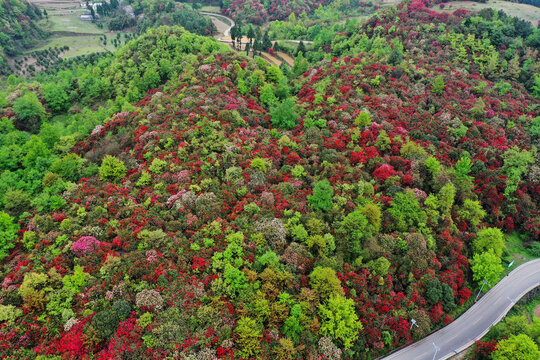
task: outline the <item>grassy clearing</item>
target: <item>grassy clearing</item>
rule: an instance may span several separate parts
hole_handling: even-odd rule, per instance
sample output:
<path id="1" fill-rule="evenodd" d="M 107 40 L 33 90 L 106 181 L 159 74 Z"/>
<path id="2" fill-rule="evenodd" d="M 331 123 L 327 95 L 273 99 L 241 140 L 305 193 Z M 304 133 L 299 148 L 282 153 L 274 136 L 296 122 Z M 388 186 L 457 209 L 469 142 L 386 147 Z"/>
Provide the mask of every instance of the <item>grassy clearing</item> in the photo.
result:
<path id="1" fill-rule="evenodd" d="M 61 56 L 64 58 L 74 57 L 76 56 L 88 54 L 96 52 L 101 52 L 105 50 L 101 44 L 100 46 L 99 34 L 94 36 L 79 36 L 55 37 L 51 38 L 50 42 L 44 46 L 37 49 L 33 49 L 33 51 L 38 50 L 42 50 L 50 48 L 68 46 L 70 49 Z"/>
<path id="2" fill-rule="evenodd" d="M 508 234 L 506 238 L 506 249 L 511 258 L 514 260 L 514 265 L 511 267 L 514 268 L 519 265 L 535 258 L 535 257 L 531 255 L 529 251 L 523 246 L 524 235 L 514 232 L 515 233 Z"/>
<path id="3" fill-rule="evenodd" d="M 434 6 L 433 9 L 443 13 L 450 13 L 456 11 L 454 10 L 463 9 L 477 11 L 487 8 L 493 8 L 498 10 L 502 10 L 509 15 L 523 19 L 537 25 L 540 20 L 540 8 L 530 5 L 498 0 L 488 0 L 486 4 L 469 1 L 452 1 L 445 3 L 445 9 L 440 9 L 439 5 Z"/>
<path id="4" fill-rule="evenodd" d="M 90 22 L 81 20 L 80 17 L 81 12 L 74 12 L 73 14 L 65 15 L 55 15 L 49 16 L 50 31 L 58 31 L 79 33 L 100 34 L 105 33 L 105 30 L 99 28 L 94 24 Z"/>
<path id="5" fill-rule="evenodd" d="M 32 51 L 48 49 L 49 48 L 68 46 L 69 50 L 61 55 L 62 58 L 68 58 L 98 52 L 109 51 L 114 52 L 118 49 L 114 47 L 112 40 L 116 35 L 107 34 L 108 41 L 105 47 L 100 40 L 101 34 L 97 35 L 85 36 L 60 36 L 51 38 L 47 44 L 39 48 L 32 49 Z M 124 45 L 124 33 L 121 33 L 122 45 Z"/>
<path id="6" fill-rule="evenodd" d="M 220 7 L 218 6 L 204 6 L 199 10 L 203 11 L 208 12 L 220 13 Z"/>

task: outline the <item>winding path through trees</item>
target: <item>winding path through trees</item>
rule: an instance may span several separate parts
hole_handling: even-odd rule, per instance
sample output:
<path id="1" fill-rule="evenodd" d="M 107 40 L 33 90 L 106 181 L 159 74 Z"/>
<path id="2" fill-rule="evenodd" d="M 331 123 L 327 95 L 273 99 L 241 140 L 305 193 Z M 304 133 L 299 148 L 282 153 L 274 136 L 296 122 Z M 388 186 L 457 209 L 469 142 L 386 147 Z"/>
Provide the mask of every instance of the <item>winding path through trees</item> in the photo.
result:
<path id="1" fill-rule="evenodd" d="M 423 339 L 404 348 L 382 359 L 384 360 L 444 360 L 462 351 L 484 336 L 489 331 L 490 327 L 501 321 L 508 312 L 521 297 L 540 285 L 540 259 L 535 259 L 519 266 L 504 278 L 488 292 L 473 306 L 457 319 L 447 326 Z"/>

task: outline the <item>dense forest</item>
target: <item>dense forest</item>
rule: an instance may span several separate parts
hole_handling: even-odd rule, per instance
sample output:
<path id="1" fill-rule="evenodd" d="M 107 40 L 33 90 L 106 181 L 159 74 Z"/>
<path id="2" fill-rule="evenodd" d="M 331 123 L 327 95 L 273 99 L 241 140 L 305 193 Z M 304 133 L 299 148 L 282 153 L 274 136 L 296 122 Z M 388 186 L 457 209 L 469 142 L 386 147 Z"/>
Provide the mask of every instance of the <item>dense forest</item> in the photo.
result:
<path id="1" fill-rule="evenodd" d="M 111 30 L 116 31 L 128 28 L 136 28 L 138 33 L 144 33 L 148 28 L 157 27 L 163 25 L 179 25 L 191 32 L 201 35 L 211 35 L 215 33 L 216 29 L 211 20 L 190 7 L 176 2 L 172 0 L 155 0 L 151 1 L 129 0 L 122 4 L 131 4 L 133 12 L 131 13 L 123 6 L 119 6 L 118 1 L 113 1 L 109 4 L 105 3 L 97 8 L 97 13 L 105 17 L 97 24 L 105 24 Z"/>
<path id="2" fill-rule="evenodd" d="M 413 0 L 382 10 L 365 20 L 335 21 L 332 14 L 344 4 L 332 2 L 223 2 L 223 8 L 248 22 L 275 20 L 267 28 L 273 38 L 313 40 L 313 50 L 297 50 L 293 67 L 272 65 L 260 57 L 250 58 L 209 37 L 198 35 L 178 26 L 153 27 L 177 13 L 159 10 L 151 19 L 145 7 L 172 3 L 130 1 L 135 11 L 146 14 L 139 22 L 142 34 L 112 55 L 93 55 L 72 60 L 28 78 L 8 76 L 0 86 L 0 355 L 7 359 L 282 359 L 374 359 L 447 325 L 471 305 L 485 278 L 494 287 L 513 258 L 504 244 L 508 233 L 518 234 L 529 257 L 539 257 L 540 125 L 539 29 L 496 10 L 442 14 L 429 9 L 423 1 Z M 540 324 L 515 316 L 492 329 L 487 340 L 477 344 L 471 356 L 476 359 L 514 360 L 515 349 L 526 351 L 526 360 L 539 358 Z M 307 21 L 297 20 L 303 12 L 318 12 Z"/>

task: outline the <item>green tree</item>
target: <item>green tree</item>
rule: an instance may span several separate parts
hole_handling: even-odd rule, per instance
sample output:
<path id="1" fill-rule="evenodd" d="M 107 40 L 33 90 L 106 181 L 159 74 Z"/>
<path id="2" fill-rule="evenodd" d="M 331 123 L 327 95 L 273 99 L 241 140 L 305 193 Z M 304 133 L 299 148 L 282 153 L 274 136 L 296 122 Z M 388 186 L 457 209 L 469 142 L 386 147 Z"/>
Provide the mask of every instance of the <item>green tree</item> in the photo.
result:
<path id="1" fill-rule="evenodd" d="M 363 242 L 370 234 L 368 227 L 369 222 L 365 215 L 363 214 L 361 209 L 356 209 L 356 210 L 348 214 L 341 223 L 341 227 L 337 229 L 338 233 L 342 235 L 344 242 L 341 244 L 343 248 L 350 249 L 350 255 L 357 256 L 362 253 L 363 247 Z"/>
<path id="2" fill-rule="evenodd" d="M 272 49 L 272 42 L 271 42 L 269 37 L 268 30 L 264 33 L 262 41 L 262 48 L 264 51 L 268 51 L 271 47 Z"/>
<path id="3" fill-rule="evenodd" d="M 100 169 L 99 167 L 100 180 L 105 181 L 117 182 L 124 178 L 126 174 L 127 169 L 122 161 L 113 156 L 108 155 L 103 159 Z"/>
<path id="4" fill-rule="evenodd" d="M 339 294 L 344 294 L 340 281 L 335 272 L 332 268 L 318 266 L 314 269 L 310 275 L 310 284 L 313 291 L 320 296 L 321 299 L 325 299 L 333 295 Z"/>
<path id="5" fill-rule="evenodd" d="M 466 198 L 461 208 L 459 208 L 457 212 L 459 216 L 460 216 L 465 220 L 469 222 L 473 226 L 478 226 L 483 218 L 486 216 L 486 212 L 483 209 L 479 201 L 473 200 Z"/>
<path id="6" fill-rule="evenodd" d="M 378 276 L 385 276 L 387 275 L 390 268 L 391 264 L 384 256 L 382 256 L 377 259 L 368 263 L 367 266 L 371 271 L 374 274 Z"/>
<path id="7" fill-rule="evenodd" d="M 308 196 L 308 200 L 312 206 L 316 210 L 327 211 L 331 209 L 332 205 L 332 201 L 334 190 L 328 180 L 323 180 L 316 183 L 313 189 L 313 194 Z"/>
<path id="8" fill-rule="evenodd" d="M 427 220 L 426 213 L 421 209 L 417 198 L 410 192 L 397 193 L 388 211 L 395 221 L 394 226 L 399 231 L 406 231 L 412 228 L 423 227 Z"/>
<path id="9" fill-rule="evenodd" d="M 443 78 L 442 75 L 438 75 L 432 85 L 432 92 L 437 95 L 441 95 L 443 93 L 445 86 L 446 86 Z"/>
<path id="10" fill-rule="evenodd" d="M 260 326 L 255 320 L 248 317 L 242 317 L 237 323 L 235 330 L 238 336 L 237 344 L 239 345 L 240 350 L 239 355 L 244 358 L 249 358 L 257 354 L 260 350 L 260 343 L 259 339 L 262 335 L 262 331 Z"/>
<path id="11" fill-rule="evenodd" d="M 304 73 L 308 70 L 309 66 L 308 60 L 304 57 L 302 52 L 301 52 L 296 56 L 292 69 L 292 74 L 296 77 L 297 77 Z"/>
<path id="12" fill-rule="evenodd" d="M 480 287 L 484 279 L 488 282 L 484 287 L 485 290 L 488 290 L 496 284 L 500 280 L 501 274 L 504 270 L 501 264 L 501 259 L 491 251 L 483 252 L 484 253 L 475 254 L 471 262 L 471 268 L 473 272 L 473 280 L 475 280 Z"/>
<path id="13" fill-rule="evenodd" d="M 46 119 L 47 113 L 35 94 L 31 92 L 29 92 L 18 98 L 13 104 L 13 109 L 18 119 L 15 124 L 18 129 L 21 130 L 37 133 L 39 129 L 42 121 Z"/>
<path id="14" fill-rule="evenodd" d="M 295 55 L 297 56 L 301 53 L 302 54 L 306 54 L 306 50 L 305 45 L 303 42 L 304 41 L 300 41 L 298 45 L 297 50 Z"/>
<path id="15" fill-rule="evenodd" d="M 29 210 L 31 202 L 30 195 L 26 192 L 22 190 L 16 189 L 17 190 L 9 189 L 5 194 L 3 198 L 4 206 L 4 210 L 12 216 L 17 217 L 25 211 Z"/>
<path id="16" fill-rule="evenodd" d="M 437 303 L 441 300 L 443 293 L 442 287 L 440 282 L 438 278 L 430 278 L 425 281 L 425 296 L 428 303 L 431 306 Z"/>
<path id="17" fill-rule="evenodd" d="M 503 153 L 504 164 L 501 169 L 508 179 L 506 184 L 505 195 L 508 196 L 516 191 L 523 175 L 527 173 L 529 166 L 535 162 L 536 155 L 535 151 L 519 150 L 516 146 Z"/>
<path id="18" fill-rule="evenodd" d="M 430 173 L 434 176 L 439 172 L 440 168 L 440 163 L 435 157 L 431 156 L 429 157 L 428 157 L 424 163 L 424 164 Z"/>
<path id="19" fill-rule="evenodd" d="M 48 108 L 52 109 L 56 113 L 63 111 L 69 108 L 69 97 L 62 84 L 52 83 L 48 83 L 43 86 L 42 93 L 43 97 L 45 100 Z"/>
<path id="20" fill-rule="evenodd" d="M 19 226 L 14 223 L 14 218 L 2 211 L 0 213 L 0 261 L 9 255 L 9 250 L 14 247 L 14 243 L 16 239 Z"/>
<path id="21" fill-rule="evenodd" d="M 463 178 L 467 178 L 471 170 L 473 164 L 468 154 L 464 154 L 456 164 L 455 167 L 455 171 L 458 176 Z"/>
<path id="22" fill-rule="evenodd" d="M 76 154 L 68 154 L 61 159 L 56 160 L 50 167 L 50 171 L 59 175 L 66 180 L 72 182 L 77 182 L 81 177 L 81 171 L 82 165 L 87 161 Z"/>
<path id="23" fill-rule="evenodd" d="M 355 121 L 355 125 L 363 128 L 364 127 L 371 125 L 371 123 L 372 121 L 370 116 L 369 113 L 364 112 L 360 112 L 358 116 L 356 117 Z"/>
<path id="24" fill-rule="evenodd" d="M 319 316 L 321 320 L 320 334 L 327 336 L 331 336 L 334 340 L 340 340 L 346 349 L 350 348 L 359 337 L 359 331 L 363 329 L 361 322 L 359 321 L 355 311 L 354 301 L 352 299 L 348 299 L 341 295 L 334 295 L 328 299 L 328 301 L 319 305 Z"/>
<path id="25" fill-rule="evenodd" d="M 292 98 L 287 98 L 275 106 L 271 111 L 271 119 L 272 125 L 278 128 L 287 130 L 288 129 L 292 129 L 296 127 L 299 116 L 294 110 L 295 104 Z"/>
<path id="26" fill-rule="evenodd" d="M 493 360 L 536 360 L 540 358 L 540 352 L 536 343 L 526 334 L 511 335 L 508 339 L 502 340 L 498 343 L 496 350 L 492 355 Z"/>
<path id="27" fill-rule="evenodd" d="M 261 101 L 268 106 L 270 106 L 274 105 L 277 101 L 277 99 L 275 95 L 275 87 L 270 84 L 265 84 L 264 86 L 260 88 L 259 95 Z"/>
<path id="28" fill-rule="evenodd" d="M 446 284 L 447 283 L 443 283 L 441 284 L 442 290 L 442 294 L 441 299 L 445 312 L 449 313 L 453 311 L 456 307 L 454 295 L 454 292 L 450 285 Z"/>
<path id="29" fill-rule="evenodd" d="M 499 257 L 501 257 L 505 246 L 504 235 L 500 229 L 488 227 L 481 230 L 477 233 L 477 238 L 473 242 L 473 249 L 475 253 L 480 253 L 488 251 L 493 251 L 493 253 Z"/>

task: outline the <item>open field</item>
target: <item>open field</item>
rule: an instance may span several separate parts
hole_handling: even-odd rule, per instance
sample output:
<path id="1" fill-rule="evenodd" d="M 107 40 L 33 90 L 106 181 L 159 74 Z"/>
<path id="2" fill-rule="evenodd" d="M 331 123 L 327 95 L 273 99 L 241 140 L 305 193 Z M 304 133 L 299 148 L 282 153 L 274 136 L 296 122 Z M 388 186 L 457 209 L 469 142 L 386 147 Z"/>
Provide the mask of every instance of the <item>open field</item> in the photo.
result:
<path id="1" fill-rule="evenodd" d="M 60 36 L 51 38 L 47 44 L 32 50 L 33 51 L 42 50 L 50 48 L 68 46 L 69 50 L 63 53 L 61 57 L 66 58 L 90 54 L 90 53 L 108 51 L 113 52 L 117 50 L 112 43 L 112 39 L 117 35 L 112 36 L 110 34 L 107 36 L 108 40 L 105 47 L 100 40 L 101 34 L 96 35 L 84 36 Z M 122 46 L 124 43 L 124 38 L 122 35 Z"/>
<path id="2" fill-rule="evenodd" d="M 65 15 L 49 15 L 49 30 L 53 32 L 71 32 L 75 33 L 98 34 L 102 34 L 106 32 L 102 29 L 99 29 L 96 25 L 90 22 L 83 21 L 79 18 L 81 13 L 82 12 L 78 11 L 71 14 Z"/>
<path id="3" fill-rule="evenodd" d="M 523 19 L 537 25 L 540 20 L 540 8 L 530 5 L 497 0 L 488 0 L 486 4 L 469 1 L 452 1 L 445 3 L 445 9 L 440 9 L 439 5 L 434 6 L 433 9 L 439 12 L 446 13 L 450 13 L 459 9 L 474 10 L 478 11 L 487 8 L 493 8 L 498 10 L 502 10 L 509 15 Z"/>

